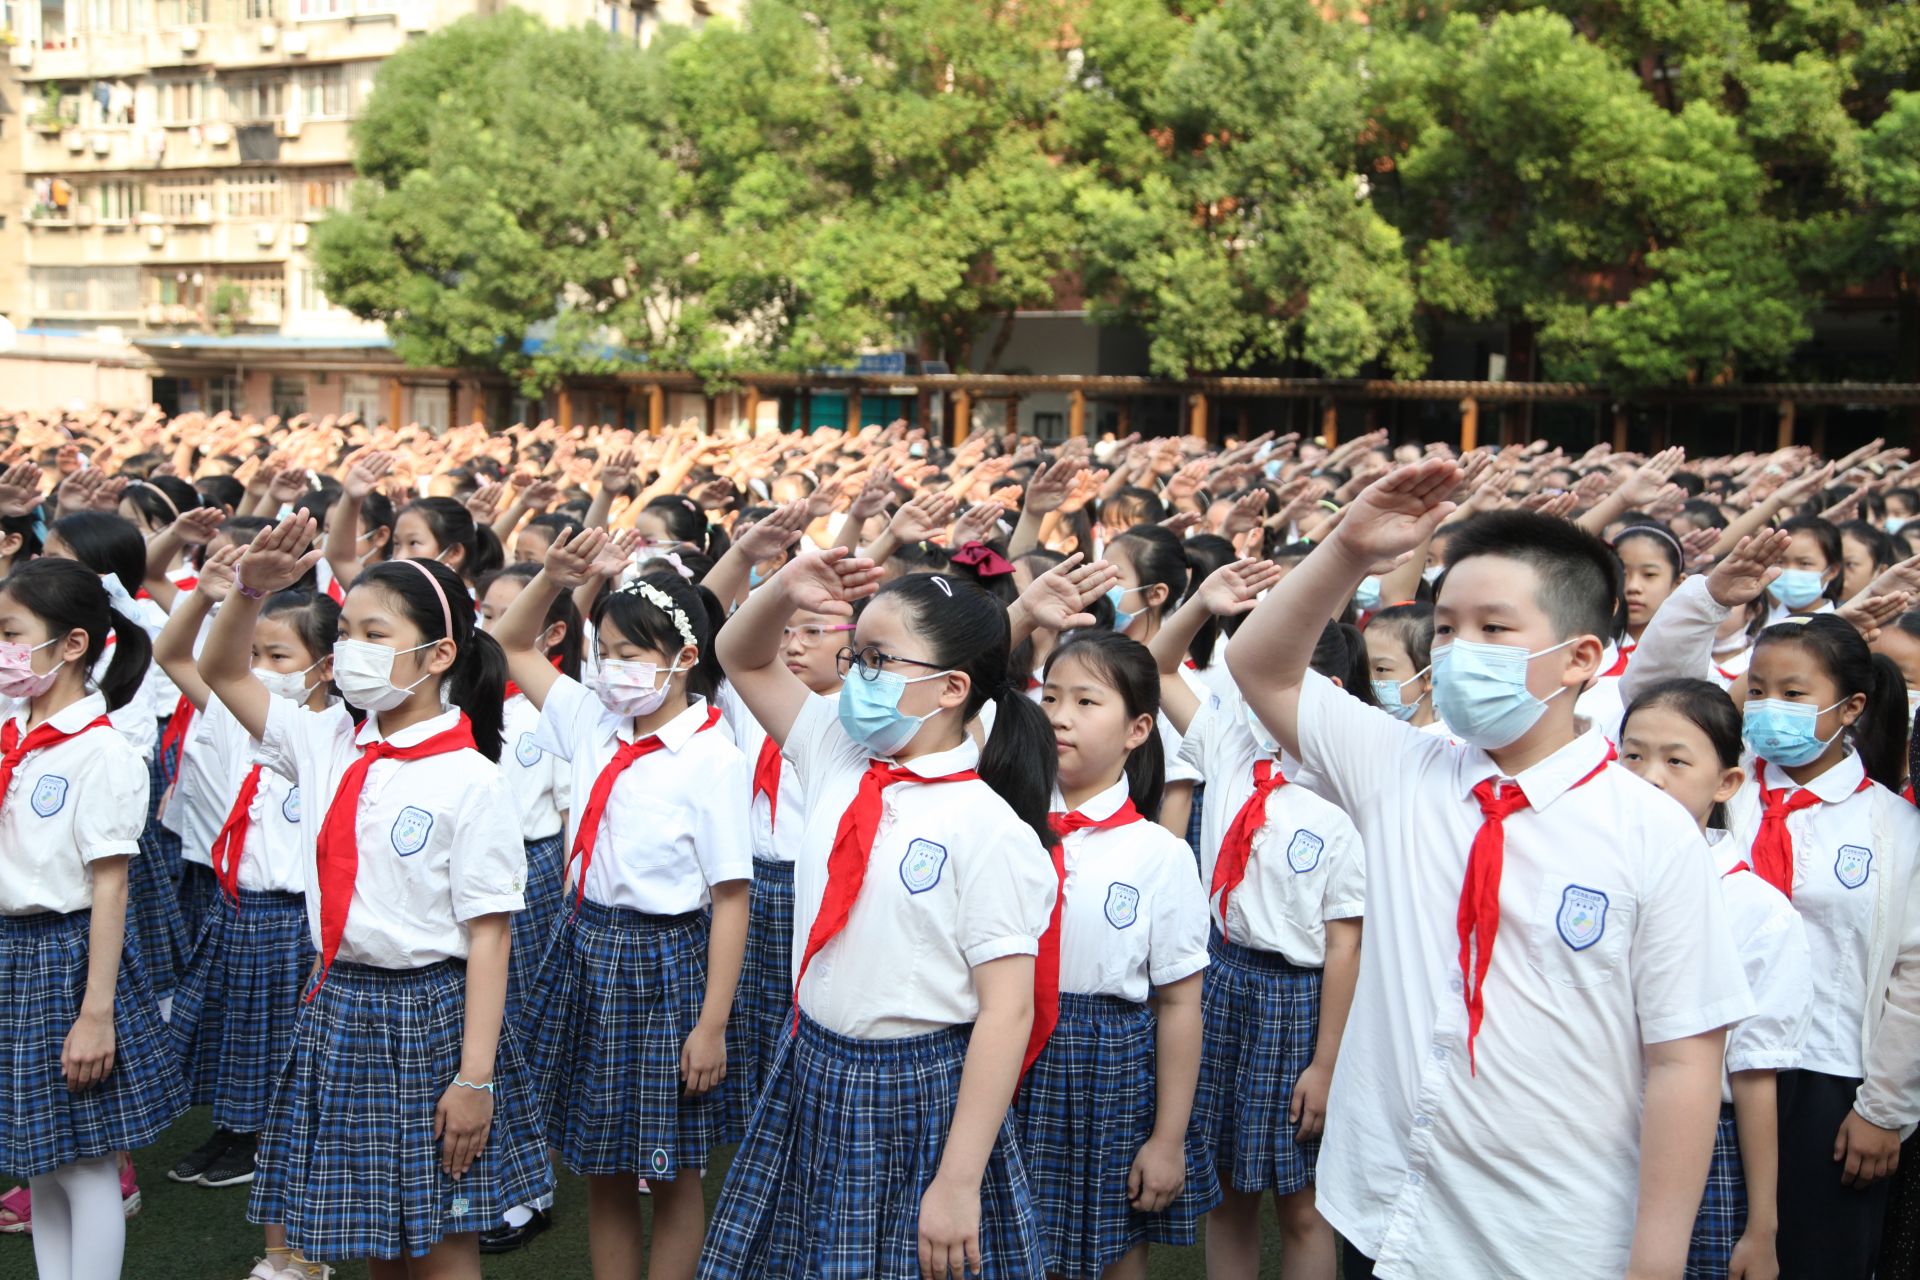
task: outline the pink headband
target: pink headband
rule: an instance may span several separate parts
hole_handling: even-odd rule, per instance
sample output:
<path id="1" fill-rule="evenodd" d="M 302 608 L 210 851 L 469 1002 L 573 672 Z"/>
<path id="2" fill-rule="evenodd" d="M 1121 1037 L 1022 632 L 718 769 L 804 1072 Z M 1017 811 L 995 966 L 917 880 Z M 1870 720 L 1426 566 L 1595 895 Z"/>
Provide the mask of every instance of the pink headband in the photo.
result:
<path id="1" fill-rule="evenodd" d="M 412 565 L 426 578 L 439 602 L 443 617 L 444 634 L 448 638 L 452 638 L 451 616 L 449 604 L 445 593 L 435 576 L 419 560 L 412 558 L 403 558 L 400 563 Z"/>

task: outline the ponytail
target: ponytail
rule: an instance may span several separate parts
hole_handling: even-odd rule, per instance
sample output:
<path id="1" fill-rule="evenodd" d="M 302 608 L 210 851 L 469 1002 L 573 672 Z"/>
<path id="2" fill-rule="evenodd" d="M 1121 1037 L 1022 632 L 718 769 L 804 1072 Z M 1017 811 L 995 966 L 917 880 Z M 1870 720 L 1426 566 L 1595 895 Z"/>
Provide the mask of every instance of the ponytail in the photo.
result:
<path id="1" fill-rule="evenodd" d="M 1190 593 L 1197 592 L 1201 584 L 1216 571 L 1235 561 L 1236 555 L 1232 542 L 1218 535 L 1200 534 L 1186 539 L 1182 544 L 1188 565 Z M 1222 620 L 1210 613 L 1189 642 L 1187 653 L 1195 669 L 1205 669 L 1212 664 L 1222 630 Z"/>
<path id="2" fill-rule="evenodd" d="M 1832 613 L 1814 615 L 1803 622 L 1776 624 L 1763 631 L 1755 646 L 1795 643 L 1811 654 L 1836 685 L 1842 700 L 1864 694 L 1866 708 L 1847 731 L 1869 779 L 1896 791 L 1901 784 L 1901 761 L 1908 734 L 1906 686 L 1897 664 L 1884 655 L 1873 653 L 1857 629 Z"/>
<path id="3" fill-rule="evenodd" d="M 1885 654 L 1872 655 L 1873 686 L 1868 696 L 1866 709 L 1853 726 L 1855 742 L 1867 776 L 1896 793 L 1902 785 L 1908 733 L 1908 711 L 1905 680 L 1898 666 Z"/>
<path id="4" fill-rule="evenodd" d="M 471 628 L 466 643 L 462 645 L 447 678 L 450 703 L 464 711 L 471 722 L 477 749 L 488 759 L 498 764 L 502 751 L 504 728 L 504 700 L 508 669 L 505 653 L 490 634 Z"/>
<path id="5" fill-rule="evenodd" d="M 713 592 L 703 585 L 696 584 L 692 587 L 700 600 L 706 615 L 695 666 L 689 674 L 687 689 L 710 702 L 714 701 L 724 680 L 724 674 L 718 658 L 716 640 L 716 620 L 725 619 L 725 609 Z"/>
<path id="6" fill-rule="evenodd" d="M 144 628 L 114 608 L 99 574 L 74 560 L 43 558 L 22 565 L 0 583 L 0 590 L 46 624 L 50 635 L 58 637 L 80 629 L 87 634 L 88 644 L 78 663 L 89 672 L 106 649 L 109 635 L 114 636 L 113 652 L 107 668 L 97 685 L 111 711 L 126 706 L 137 693 L 151 661 L 152 641 Z"/>
<path id="7" fill-rule="evenodd" d="M 1043 846 L 1049 847 L 1057 841 L 1049 820 L 1056 777 L 1057 753 L 1053 729 L 1041 707 L 1011 685 L 1002 684 L 991 697 L 996 709 L 993 729 L 982 750 L 976 772 L 1035 834 Z"/>
<path id="8" fill-rule="evenodd" d="M 137 693 L 144 679 L 152 657 L 152 640 L 143 627 L 108 605 L 107 611 L 115 641 L 107 669 L 98 681 L 98 687 L 105 699 L 109 710 L 117 710 L 127 705 Z M 1901 708 L 1904 714 L 1904 696 Z"/>
<path id="9" fill-rule="evenodd" d="M 1313 653 L 1310 664 L 1313 670 L 1329 679 L 1338 681 L 1349 695 L 1370 706 L 1379 705 L 1371 687 L 1371 673 L 1364 640 L 1359 630 L 1347 623 L 1329 621 L 1324 627 Z"/>
<path id="10" fill-rule="evenodd" d="M 374 583 L 397 598 L 410 621 L 428 643 L 451 637 L 457 647 L 453 665 L 442 679 L 447 702 L 467 713 L 478 751 L 496 764 L 502 752 L 507 665 L 505 655 L 493 638 L 475 626 L 476 606 L 459 574 L 437 560 L 410 559 L 388 561 L 369 568 L 353 584 Z M 433 584 L 424 581 L 420 570 L 431 576 Z"/>

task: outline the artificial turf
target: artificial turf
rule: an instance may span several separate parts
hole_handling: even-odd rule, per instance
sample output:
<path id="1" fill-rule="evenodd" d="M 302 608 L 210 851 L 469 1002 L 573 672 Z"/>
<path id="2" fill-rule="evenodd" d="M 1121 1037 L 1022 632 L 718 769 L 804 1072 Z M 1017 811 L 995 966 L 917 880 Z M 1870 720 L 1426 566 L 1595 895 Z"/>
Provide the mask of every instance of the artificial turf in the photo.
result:
<path id="1" fill-rule="evenodd" d="M 245 1222 L 246 1188 L 208 1189 L 171 1183 L 163 1172 L 205 1138 L 210 1129 L 209 1112 L 198 1108 L 178 1121 L 156 1146 L 135 1154 L 144 1208 L 128 1225 L 125 1280 L 244 1280 L 263 1247 L 259 1231 Z M 518 1253 L 484 1259 L 483 1274 L 490 1280 L 591 1280 L 586 1237 L 585 1186 L 583 1179 L 561 1175 L 554 1227 Z M 1182 1250 L 1159 1248 L 1150 1257 L 1149 1275 L 1155 1280 L 1202 1280 L 1204 1269 L 1201 1248 Z M 0 1276 L 26 1278 L 33 1274 L 30 1238 L 25 1236 L 0 1236 Z M 1269 1209 L 1261 1277 L 1278 1277 L 1278 1237 Z M 335 1267 L 335 1280 L 365 1280 L 365 1266 L 349 1262 Z M 724 1177 L 724 1159 L 709 1173 L 706 1184 L 710 1207 Z"/>

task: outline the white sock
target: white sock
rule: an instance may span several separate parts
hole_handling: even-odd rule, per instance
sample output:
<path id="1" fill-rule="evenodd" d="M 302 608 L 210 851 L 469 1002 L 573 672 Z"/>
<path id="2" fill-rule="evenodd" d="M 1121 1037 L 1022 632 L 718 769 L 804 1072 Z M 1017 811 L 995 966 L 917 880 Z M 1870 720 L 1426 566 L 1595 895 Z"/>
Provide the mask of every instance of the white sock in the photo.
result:
<path id="1" fill-rule="evenodd" d="M 517 1229 L 532 1220 L 534 1212 L 531 1207 L 523 1205 L 517 1205 L 508 1209 L 503 1216 L 504 1220 L 509 1227 Z"/>
<path id="2" fill-rule="evenodd" d="M 71 1215 L 72 1257 L 69 1280 L 121 1280 L 125 1243 L 125 1226 L 118 1161 L 110 1155 L 65 1165 L 52 1175 L 64 1192 Z"/>
<path id="3" fill-rule="evenodd" d="M 537 1199 L 532 1207 L 543 1210 L 551 1210 L 554 1204 L 554 1193 L 550 1191 Z"/>
<path id="4" fill-rule="evenodd" d="M 39 1280 L 72 1280 L 72 1221 L 65 1193 L 59 1186 L 55 1173 L 32 1177 L 28 1182 L 32 1200 L 32 1243 Z"/>

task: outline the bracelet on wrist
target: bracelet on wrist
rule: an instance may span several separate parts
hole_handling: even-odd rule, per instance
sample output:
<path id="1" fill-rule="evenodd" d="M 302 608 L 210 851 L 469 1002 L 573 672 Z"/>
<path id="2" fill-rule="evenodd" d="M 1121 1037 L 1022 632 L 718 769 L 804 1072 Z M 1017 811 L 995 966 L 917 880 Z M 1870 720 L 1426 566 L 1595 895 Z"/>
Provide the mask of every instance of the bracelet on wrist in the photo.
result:
<path id="1" fill-rule="evenodd" d="M 235 587 L 241 595 L 249 599 L 257 601 L 264 599 L 267 593 L 250 587 L 236 575 L 235 582 Z"/>
<path id="2" fill-rule="evenodd" d="M 457 1075 L 452 1082 L 453 1086 L 493 1095 L 497 1090 L 494 1082 L 479 1083 L 471 1082 Z"/>

